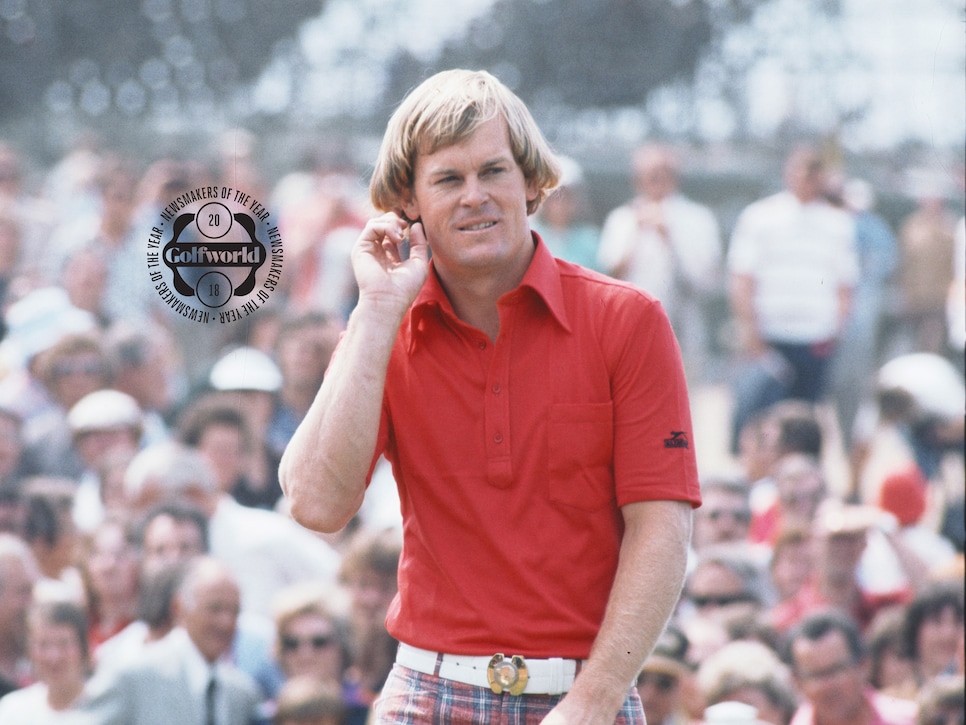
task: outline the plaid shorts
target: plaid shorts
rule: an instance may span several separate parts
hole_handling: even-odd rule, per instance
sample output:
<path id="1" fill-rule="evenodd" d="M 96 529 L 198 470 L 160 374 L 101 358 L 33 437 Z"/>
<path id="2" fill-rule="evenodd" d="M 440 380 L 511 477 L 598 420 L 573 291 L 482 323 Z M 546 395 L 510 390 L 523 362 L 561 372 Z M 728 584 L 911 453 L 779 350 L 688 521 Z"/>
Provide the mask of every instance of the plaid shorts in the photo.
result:
<path id="1" fill-rule="evenodd" d="M 533 695 L 515 696 L 507 694 L 497 695 L 489 689 L 443 679 L 411 670 L 396 664 L 391 672 L 380 697 L 373 706 L 374 725 L 538 725 L 564 695 Z M 614 725 L 646 725 L 642 705 L 636 689 L 631 688 Z"/>

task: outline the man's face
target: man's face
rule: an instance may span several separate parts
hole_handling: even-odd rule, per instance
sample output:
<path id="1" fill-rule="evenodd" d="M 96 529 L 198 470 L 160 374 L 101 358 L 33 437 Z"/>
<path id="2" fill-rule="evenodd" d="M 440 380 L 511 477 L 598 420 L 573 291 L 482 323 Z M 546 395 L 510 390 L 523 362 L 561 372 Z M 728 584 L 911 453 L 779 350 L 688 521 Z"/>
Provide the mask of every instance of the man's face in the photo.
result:
<path id="1" fill-rule="evenodd" d="M 410 220 L 420 217 L 438 269 L 445 279 L 458 279 L 479 273 L 496 272 L 522 277 L 534 251 L 526 211 L 527 202 L 537 198 L 538 192 L 535 183 L 527 180 L 512 154 L 505 120 L 501 117 L 485 122 L 469 138 L 429 154 L 419 153 L 415 163 L 413 187 L 403 209 Z"/>
<path id="2" fill-rule="evenodd" d="M 0 637 L 15 637 L 22 643 L 25 637 L 26 614 L 32 599 L 33 586 L 36 578 L 35 574 L 22 562 L 16 559 L 10 558 L 0 562 Z"/>
<path id="3" fill-rule="evenodd" d="M 214 662 L 231 648 L 235 633 L 237 620 L 240 608 L 240 594 L 237 584 L 226 576 L 217 576 L 198 583 L 195 588 L 193 600 L 180 598 L 180 621 L 196 646 L 208 662 Z"/>
<path id="4" fill-rule="evenodd" d="M 738 493 L 720 488 L 710 488 L 705 492 L 703 506 L 695 514 L 695 543 L 699 547 L 720 543 L 745 541 L 748 536 L 751 514 L 750 508 L 746 497 Z"/>
<path id="5" fill-rule="evenodd" d="M 678 677 L 668 673 L 656 671 L 645 670 L 638 675 L 637 686 L 641 699 L 647 722 L 661 724 L 681 707 L 681 692 L 680 681 Z"/>
<path id="6" fill-rule="evenodd" d="M 714 562 L 707 562 L 698 566 L 688 578 L 687 595 L 694 604 L 700 616 L 707 617 L 716 621 L 724 622 L 753 613 L 759 608 L 757 602 L 747 594 L 744 583 L 740 577 L 721 564 Z"/>
<path id="7" fill-rule="evenodd" d="M 865 665 L 854 661 L 844 635 L 838 631 L 832 631 L 817 640 L 799 638 L 792 644 L 792 653 L 795 675 L 803 696 L 814 706 L 816 722 L 858 722 L 864 703 L 863 691 L 867 683 L 867 669 Z"/>
<path id="8" fill-rule="evenodd" d="M 21 427 L 19 423 L 6 415 L 0 414 L 0 479 L 13 472 L 19 462 L 23 447 L 21 433 Z"/>
<path id="9" fill-rule="evenodd" d="M 160 514 L 153 519 L 145 529 L 143 539 L 143 566 L 145 571 L 154 571 L 166 565 L 186 561 L 204 552 L 205 547 L 202 532 L 193 521 L 180 520 L 166 514 Z"/>

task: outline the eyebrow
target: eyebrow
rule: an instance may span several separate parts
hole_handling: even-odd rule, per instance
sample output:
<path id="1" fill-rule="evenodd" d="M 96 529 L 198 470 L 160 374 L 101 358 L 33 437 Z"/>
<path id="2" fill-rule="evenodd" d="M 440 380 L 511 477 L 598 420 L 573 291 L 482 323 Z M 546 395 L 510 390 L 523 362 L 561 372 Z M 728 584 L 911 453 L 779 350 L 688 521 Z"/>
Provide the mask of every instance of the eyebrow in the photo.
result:
<path id="1" fill-rule="evenodd" d="M 509 164 L 513 161 L 511 156 L 502 155 L 483 162 L 479 168 L 485 170 L 497 166 Z M 448 168 L 432 169 L 427 170 L 427 175 L 431 178 L 439 178 L 454 175 L 462 175 L 461 171 L 455 168 L 447 167 Z"/>

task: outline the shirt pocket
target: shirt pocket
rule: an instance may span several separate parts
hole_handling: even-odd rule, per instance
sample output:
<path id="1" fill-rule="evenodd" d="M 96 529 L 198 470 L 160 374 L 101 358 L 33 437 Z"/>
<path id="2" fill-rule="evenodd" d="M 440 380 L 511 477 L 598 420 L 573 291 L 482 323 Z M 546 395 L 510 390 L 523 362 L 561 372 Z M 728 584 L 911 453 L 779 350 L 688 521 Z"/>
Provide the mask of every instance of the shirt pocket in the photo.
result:
<path id="1" fill-rule="evenodd" d="M 610 401 L 602 403 L 555 404 L 551 406 L 548 420 L 549 497 L 554 502 L 588 511 L 596 511 L 614 502 L 613 461 L 614 439 L 613 405 Z"/>

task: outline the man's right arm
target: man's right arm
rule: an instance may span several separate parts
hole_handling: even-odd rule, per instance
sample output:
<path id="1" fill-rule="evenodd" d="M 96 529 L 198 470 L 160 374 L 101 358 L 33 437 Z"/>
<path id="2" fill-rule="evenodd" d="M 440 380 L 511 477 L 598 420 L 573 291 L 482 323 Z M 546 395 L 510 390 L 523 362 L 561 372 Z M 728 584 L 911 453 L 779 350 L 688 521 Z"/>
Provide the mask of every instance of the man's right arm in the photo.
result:
<path id="1" fill-rule="evenodd" d="M 291 516 L 305 527 L 322 532 L 338 532 L 355 514 L 361 505 L 376 446 L 387 368 L 401 321 L 427 276 L 427 248 L 420 224 L 413 228 L 409 259 L 401 260 L 398 254 L 406 225 L 392 213 L 370 221 L 352 252 L 352 263 L 360 291 L 357 305 L 316 398 L 289 443 L 280 463 L 279 478 L 283 491 L 289 499 Z"/>

